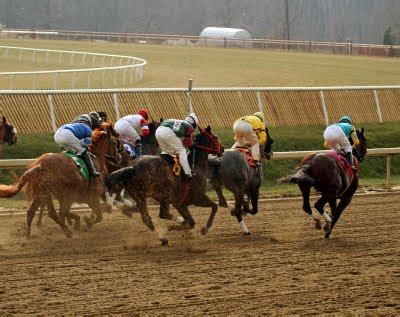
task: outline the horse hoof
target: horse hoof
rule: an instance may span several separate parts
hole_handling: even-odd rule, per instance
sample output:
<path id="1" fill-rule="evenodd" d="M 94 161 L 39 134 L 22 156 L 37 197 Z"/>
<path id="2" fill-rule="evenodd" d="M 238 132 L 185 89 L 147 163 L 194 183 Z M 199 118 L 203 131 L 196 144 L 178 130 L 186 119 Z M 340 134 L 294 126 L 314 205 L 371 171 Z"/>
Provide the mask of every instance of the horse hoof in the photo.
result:
<path id="1" fill-rule="evenodd" d="M 329 239 L 330 233 L 332 232 L 328 231 L 329 232 L 325 233 L 324 237 L 325 239 Z"/>
<path id="2" fill-rule="evenodd" d="M 225 208 L 229 207 L 228 206 L 227 202 L 225 201 L 219 201 L 219 206 Z"/>
<path id="3" fill-rule="evenodd" d="M 205 236 L 208 232 L 209 228 L 205 227 L 204 226 L 201 230 L 201 235 Z"/>
<path id="4" fill-rule="evenodd" d="M 127 217 L 131 218 L 133 217 L 133 213 L 132 209 L 122 209 L 122 214 L 126 215 Z"/>
<path id="5" fill-rule="evenodd" d="M 244 233 L 244 235 L 248 236 L 252 234 L 248 231 L 249 232 Z"/>
<path id="6" fill-rule="evenodd" d="M 317 230 L 321 230 L 322 229 L 322 225 L 320 220 L 318 219 L 316 219 L 315 222 L 315 227 Z"/>
<path id="7" fill-rule="evenodd" d="M 327 222 L 329 223 L 325 223 L 324 228 L 323 226 L 323 230 L 325 234 L 329 232 L 331 228 L 331 223 Z"/>
<path id="8" fill-rule="evenodd" d="M 162 239 L 161 242 L 162 242 L 162 246 L 169 246 L 169 241 L 166 239 Z"/>
<path id="9" fill-rule="evenodd" d="M 72 232 L 70 230 L 66 230 L 65 233 L 68 238 L 72 238 L 73 236 Z"/>
<path id="10" fill-rule="evenodd" d="M 73 228 L 75 232 L 80 232 L 81 228 L 81 226 L 80 222 L 76 222 Z"/>

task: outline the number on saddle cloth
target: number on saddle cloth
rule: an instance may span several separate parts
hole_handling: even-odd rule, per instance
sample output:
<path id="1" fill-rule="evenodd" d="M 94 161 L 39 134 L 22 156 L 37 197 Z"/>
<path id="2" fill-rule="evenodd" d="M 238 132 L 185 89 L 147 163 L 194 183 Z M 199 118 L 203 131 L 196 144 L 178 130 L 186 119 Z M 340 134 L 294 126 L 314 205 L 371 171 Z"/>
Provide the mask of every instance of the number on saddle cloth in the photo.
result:
<path id="1" fill-rule="evenodd" d="M 179 176 L 181 173 L 182 168 L 179 162 L 179 156 L 177 155 L 172 156 L 168 154 L 160 154 L 160 157 L 165 160 L 168 164 L 172 166 L 172 172 L 175 176 Z"/>
<path id="2" fill-rule="evenodd" d="M 63 151 L 62 154 L 71 159 L 74 161 L 77 167 L 79 172 L 85 179 L 89 181 L 91 180 L 91 176 L 90 174 L 87 166 L 83 159 L 71 152 L 67 151 Z"/>

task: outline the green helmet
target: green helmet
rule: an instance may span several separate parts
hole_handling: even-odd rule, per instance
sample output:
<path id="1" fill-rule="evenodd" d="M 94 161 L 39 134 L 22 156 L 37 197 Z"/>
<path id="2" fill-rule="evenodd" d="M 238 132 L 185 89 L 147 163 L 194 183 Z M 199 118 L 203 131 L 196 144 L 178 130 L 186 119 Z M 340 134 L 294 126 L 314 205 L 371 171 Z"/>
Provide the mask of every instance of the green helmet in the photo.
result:
<path id="1" fill-rule="evenodd" d="M 352 118 L 349 116 L 343 116 L 340 120 L 341 123 L 347 123 L 352 124 Z"/>
<path id="2" fill-rule="evenodd" d="M 265 122 L 265 118 L 263 113 L 261 112 L 256 112 L 255 111 L 254 116 L 256 116 L 263 122 Z"/>

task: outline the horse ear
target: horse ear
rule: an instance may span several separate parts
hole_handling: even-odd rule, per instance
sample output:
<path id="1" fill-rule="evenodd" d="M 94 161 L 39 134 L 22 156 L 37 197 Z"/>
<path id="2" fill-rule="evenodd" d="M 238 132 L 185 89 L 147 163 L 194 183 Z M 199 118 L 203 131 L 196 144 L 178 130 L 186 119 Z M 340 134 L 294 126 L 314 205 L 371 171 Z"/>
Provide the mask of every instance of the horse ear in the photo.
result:
<path id="1" fill-rule="evenodd" d="M 4 126 L 6 123 L 6 119 L 4 115 L 2 118 L 2 122 Z"/>
<path id="2" fill-rule="evenodd" d="M 363 126 L 361 129 L 362 134 L 364 134 L 364 130 L 365 131 Z"/>
<path id="3" fill-rule="evenodd" d="M 160 117 L 160 121 L 158 122 L 162 123 L 164 121 L 163 117 Z"/>
<path id="4" fill-rule="evenodd" d="M 210 133 L 211 133 L 211 128 L 209 124 L 206 129 L 207 132 Z"/>

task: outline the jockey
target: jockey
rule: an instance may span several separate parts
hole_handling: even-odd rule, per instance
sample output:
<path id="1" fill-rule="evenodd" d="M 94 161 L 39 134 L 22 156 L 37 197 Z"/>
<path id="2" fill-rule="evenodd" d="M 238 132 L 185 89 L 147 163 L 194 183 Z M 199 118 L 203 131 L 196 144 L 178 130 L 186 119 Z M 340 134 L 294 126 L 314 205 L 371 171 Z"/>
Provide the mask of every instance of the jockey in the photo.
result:
<path id="1" fill-rule="evenodd" d="M 77 122 L 66 124 L 60 127 L 56 132 L 54 136 L 54 140 L 58 145 L 66 150 L 74 153 L 81 157 L 87 165 L 90 174 L 94 177 L 98 177 L 100 173 L 96 171 L 95 167 L 87 150 L 87 146 L 90 144 L 90 140 L 92 133 L 92 129 L 100 125 L 93 117 L 85 114 L 80 116 Z"/>
<path id="2" fill-rule="evenodd" d="M 344 116 L 339 120 L 341 122 L 330 125 L 325 129 L 324 134 L 325 143 L 324 146 L 333 150 L 339 151 L 344 150 L 347 161 L 351 164 L 353 170 L 356 171 L 357 169 L 354 164 L 352 152 L 352 146 L 349 140 L 350 137 L 353 141 L 353 146 L 359 145 L 359 142 L 355 128 L 352 124 L 352 118 L 348 116 Z"/>
<path id="3" fill-rule="evenodd" d="M 138 156 L 142 155 L 142 148 L 141 137 L 146 137 L 149 133 L 148 120 L 149 114 L 148 110 L 144 109 L 139 109 L 136 115 L 128 115 L 120 119 L 115 123 L 114 128 L 119 135 L 122 141 L 135 148 L 137 155 Z"/>
<path id="4" fill-rule="evenodd" d="M 199 121 L 195 113 L 192 113 L 184 119 L 186 120 L 168 119 L 163 121 L 157 129 L 155 135 L 158 143 L 163 152 L 170 155 L 179 154 L 179 161 L 184 171 L 186 179 L 190 179 L 194 174 L 189 165 L 187 157 L 186 148 L 191 147 L 193 142 L 192 135 L 194 131 L 198 126 Z"/>
<path id="5" fill-rule="evenodd" d="M 100 127 L 101 123 L 103 122 L 98 112 L 93 111 L 88 114 L 84 114 L 79 116 L 74 119 L 71 123 L 76 123 L 80 122 L 82 117 L 85 116 L 89 116 L 92 121 L 92 129 L 94 129 Z"/>
<path id="6" fill-rule="evenodd" d="M 236 141 L 232 148 L 233 149 L 237 147 L 243 147 L 250 143 L 251 147 L 251 153 L 258 167 L 261 165 L 261 160 L 260 147 L 266 143 L 267 137 L 265 122 L 264 116 L 262 112 L 257 112 L 252 115 L 243 117 L 234 122 L 233 129 L 235 134 L 234 139 Z"/>

